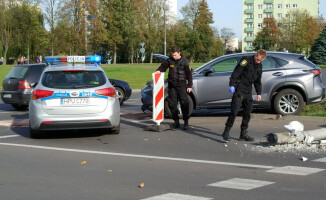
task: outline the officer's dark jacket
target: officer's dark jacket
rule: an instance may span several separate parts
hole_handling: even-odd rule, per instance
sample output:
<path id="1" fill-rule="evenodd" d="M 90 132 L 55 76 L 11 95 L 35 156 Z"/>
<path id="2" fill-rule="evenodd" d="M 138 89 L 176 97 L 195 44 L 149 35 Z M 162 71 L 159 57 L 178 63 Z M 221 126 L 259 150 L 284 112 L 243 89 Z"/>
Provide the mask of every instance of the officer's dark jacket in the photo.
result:
<path id="1" fill-rule="evenodd" d="M 237 92 L 238 91 L 243 92 L 249 94 L 251 94 L 252 89 L 252 85 L 253 83 L 257 94 L 257 95 L 261 95 L 262 86 L 261 82 L 262 72 L 262 63 L 256 64 L 254 60 L 254 56 L 250 56 L 242 59 L 239 63 L 235 68 L 230 78 L 230 80 L 229 85 L 235 87 Z"/>
<path id="2" fill-rule="evenodd" d="M 158 67 L 157 71 L 164 72 L 168 69 L 169 69 L 168 78 L 168 82 L 169 86 L 185 86 L 187 85 L 187 88 L 191 88 L 193 84 L 192 79 L 192 74 L 189 65 L 189 63 L 186 58 L 182 56 L 180 60 L 175 60 L 171 57 L 163 61 L 159 68 Z M 186 82 L 186 80 L 188 80 L 188 85 Z"/>

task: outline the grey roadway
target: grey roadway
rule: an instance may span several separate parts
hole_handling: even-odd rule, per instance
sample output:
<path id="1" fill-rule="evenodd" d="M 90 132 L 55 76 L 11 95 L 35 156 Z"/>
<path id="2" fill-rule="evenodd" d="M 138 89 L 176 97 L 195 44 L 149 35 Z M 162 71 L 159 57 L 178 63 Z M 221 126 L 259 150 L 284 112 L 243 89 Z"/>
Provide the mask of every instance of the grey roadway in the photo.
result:
<path id="1" fill-rule="evenodd" d="M 132 97 L 121 108 L 121 133 L 117 135 L 111 135 L 104 132 L 91 130 L 81 131 L 49 132 L 43 139 L 31 140 L 28 135 L 28 113 L 15 111 L 8 105 L 0 104 L 0 200 L 15 199 L 118 199 L 126 200 L 133 199 L 168 199 L 167 197 L 155 198 L 151 197 L 172 193 L 169 199 L 325 199 L 326 191 L 326 156 L 325 147 L 301 149 L 270 147 L 264 143 L 266 134 L 272 132 L 284 132 L 283 126 L 293 120 L 301 121 L 305 126 L 305 130 L 325 127 L 326 118 L 304 117 L 286 117 L 276 120 L 275 115 L 255 113 L 250 124 L 250 134 L 255 137 L 258 141 L 251 143 L 237 141 L 241 117 L 237 117 L 235 125 L 231 132 L 232 140 L 227 145 L 221 140 L 221 136 L 227 116 L 227 112 L 218 110 L 208 110 L 196 111 L 192 116 L 190 121 L 191 129 L 187 131 L 180 130 L 171 130 L 163 132 L 149 132 L 142 130 L 147 126 L 153 124 L 150 113 L 141 113 L 140 108 L 139 91 L 134 91 Z M 265 181 L 268 185 L 242 191 L 239 178 L 244 180 Z M 209 184 L 231 180 L 236 180 L 231 185 L 238 189 L 210 186 Z M 290 168 L 290 173 L 296 173 L 296 175 L 268 172 L 280 167 Z M 258 183 L 246 182 L 245 186 L 258 186 Z M 163 123 L 172 124 L 171 120 L 167 119 Z M 305 162 L 301 160 L 303 156 L 309 159 Z M 142 183 L 146 184 L 143 188 L 137 187 Z M 311 173 L 304 176 L 299 173 Z"/>
<path id="2" fill-rule="evenodd" d="M 140 108 L 139 92 L 135 91 L 133 95 L 121 108 L 121 133 L 117 135 L 111 135 L 104 132 L 91 130 L 83 131 L 50 132 L 43 139 L 33 140 L 28 137 L 28 113 L 13 111 L 10 106 L 0 103 L 0 199 L 143 199 L 170 193 L 181 195 L 176 199 L 187 199 L 187 194 L 196 199 L 253 199 L 324 199 L 326 192 L 326 167 L 325 162 L 317 162 L 313 160 L 326 158 L 325 149 L 291 150 L 272 150 L 268 145 L 264 144 L 266 133 L 284 131 L 283 125 L 293 120 L 298 120 L 304 123 L 306 129 L 312 129 L 325 126 L 325 118 L 301 117 L 287 117 L 276 120 L 274 115 L 255 113 L 250 126 L 250 134 L 257 138 L 257 142 L 251 143 L 237 141 L 241 117 L 237 118 L 235 126 L 231 133 L 233 138 L 227 146 L 221 140 L 221 134 L 227 116 L 225 112 L 204 110 L 195 113 L 190 120 L 191 129 L 187 131 L 179 130 L 171 130 L 163 132 L 147 132 L 142 129 L 153 123 L 150 121 L 151 113 L 141 113 Z M 250 190 L 243 190 L 208 186 L 210 184 L 235 178 L 249 179 L 268 182 L 268 185 Z M 305 167 L 304 171 L 314 168 L 320 171 L 305 176 L 273 173 L 268 170 L 287 166 Z M 302 156 L 308 157 L 308 161 L 304 162 L 300 160 Z M 162 123 L 171 124 L 171 120 L 167 119 Z M 142 183 L 146 185 L 142 188 L 137 186 Z"/>

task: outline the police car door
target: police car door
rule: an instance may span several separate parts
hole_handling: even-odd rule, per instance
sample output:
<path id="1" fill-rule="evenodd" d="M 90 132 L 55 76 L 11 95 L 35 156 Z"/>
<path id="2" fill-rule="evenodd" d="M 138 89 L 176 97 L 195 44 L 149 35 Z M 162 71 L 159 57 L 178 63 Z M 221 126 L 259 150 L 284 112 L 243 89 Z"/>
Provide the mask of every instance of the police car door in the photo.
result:
<path id="1" fill-rule="evenodd" d="M 198 96 L 197 103 L 198 107 L 213 108 L 230 106 L 231 99 L 233 95 L 228 92 L 229 84 L 229 79 L 235 67 L 238 63 L 242 57 L 231 57 L 220 60 L 220 59 L 210 65 L 206 69 L 202 74 L 202 76 L 198 81 L 197 85 L 198 89 L 197 92 Z"/>

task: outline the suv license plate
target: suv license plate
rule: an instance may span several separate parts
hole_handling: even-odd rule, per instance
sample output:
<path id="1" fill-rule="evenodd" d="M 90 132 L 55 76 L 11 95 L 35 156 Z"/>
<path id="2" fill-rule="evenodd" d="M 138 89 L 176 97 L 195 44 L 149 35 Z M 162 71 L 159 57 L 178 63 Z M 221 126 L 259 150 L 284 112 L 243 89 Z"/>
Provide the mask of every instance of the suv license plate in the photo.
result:
<path id="1" fill-rule="evenodd" d="M 60 104 L 63 105 L 86 105 L 90 104 L 90 99 L 88 98 L 61 98 Z"/>
<path id="2" fill-rule="evenodd" d="M 13 96 L 10 94 L 3 94 L 3 98 L 11 98 Z"/>

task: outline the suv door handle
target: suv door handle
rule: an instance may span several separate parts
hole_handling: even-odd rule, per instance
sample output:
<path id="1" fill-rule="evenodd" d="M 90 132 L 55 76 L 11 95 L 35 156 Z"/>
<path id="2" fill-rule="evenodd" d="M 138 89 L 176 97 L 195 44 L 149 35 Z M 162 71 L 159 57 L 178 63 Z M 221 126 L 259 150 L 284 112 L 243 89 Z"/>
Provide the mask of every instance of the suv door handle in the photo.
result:
<path id="1" fill-rule="evenodd" d="M 274 76 L 282 76 L 284 74 L 281 72 L 277 72 L 272 74 Z"/>

